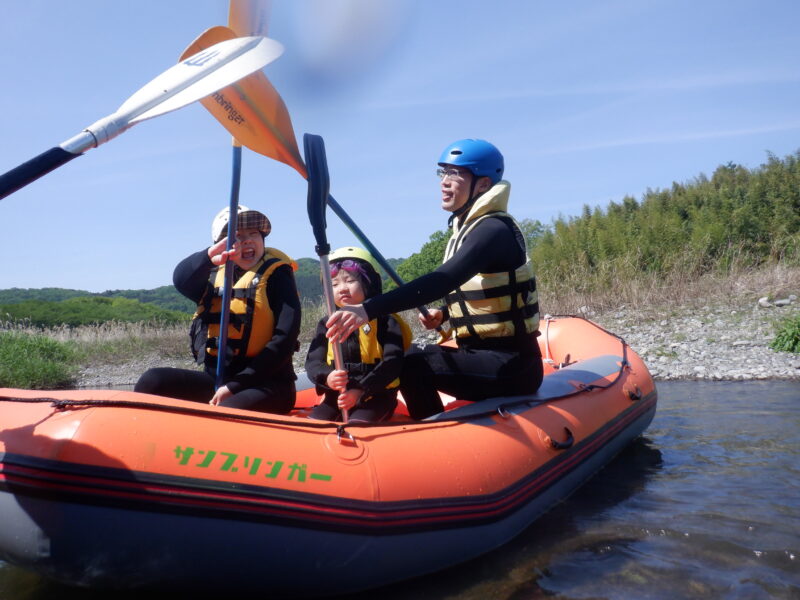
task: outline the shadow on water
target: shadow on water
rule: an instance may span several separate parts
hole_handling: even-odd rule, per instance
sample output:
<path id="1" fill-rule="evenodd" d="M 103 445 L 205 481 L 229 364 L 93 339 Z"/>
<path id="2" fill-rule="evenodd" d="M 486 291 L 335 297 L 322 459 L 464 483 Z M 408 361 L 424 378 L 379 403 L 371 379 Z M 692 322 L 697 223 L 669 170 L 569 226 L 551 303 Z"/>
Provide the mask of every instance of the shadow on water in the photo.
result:
<path id="1" fill-rule="evenodd" d="M 509 543 L 484 556 L 440 572 L 400 583 L 390 587 L 347 596 L 337 596 L 334 600 L 370 600 L 378 596 L 383 600 L 399 600 L 409 598 L 417 600 L 455 599 L 464 600 L 482 600 L 486 598 L 521 599 L 553 598 L 553 595 L 541 589 L 537 582 L 546 572 L 554 556 L 599 543 L 582 533 L 581 520 L 601 518 L 604 513 L 615 508 L 645 488 L 648 481 L 662 466 L 661 452 L 646 438 L 638 438 L 620 453 L 616 458 L 571 496 L 553 508 Z"/>

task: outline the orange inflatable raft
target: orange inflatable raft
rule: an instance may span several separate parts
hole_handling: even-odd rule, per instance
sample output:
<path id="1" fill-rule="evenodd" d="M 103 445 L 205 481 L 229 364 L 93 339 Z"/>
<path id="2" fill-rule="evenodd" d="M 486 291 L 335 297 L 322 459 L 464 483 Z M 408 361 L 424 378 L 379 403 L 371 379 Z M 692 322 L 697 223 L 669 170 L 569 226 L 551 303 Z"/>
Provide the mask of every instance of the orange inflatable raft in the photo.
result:
<path id="1" fill-rule="evenodd" d="M 286 417 L 228 409 L 122 391 L 93 390 L 43 392 L 0 388 L 0 555 L 1 559 L 65 583 L 106 588 L 173 588 L 185 590 L 258 591 L 297 596 L 318 596 L 366 589 L 437 570 L 473 558 L 510 540 L 550 507 L 567 496 L 647 428 L 655 413 L 657 393 L 644 363 L 622 340 L 580 317 L 543 319 L 540 339 L 547 375 L 537 395 L 494 398 L 477 403 L 451 402 L 446 412 L 418 423 L 399 413 L 389 424 L 344 426 L 306 419 L 302 414 L 317 401 L 312 388 L 299 394 L 298 413 Z"/>

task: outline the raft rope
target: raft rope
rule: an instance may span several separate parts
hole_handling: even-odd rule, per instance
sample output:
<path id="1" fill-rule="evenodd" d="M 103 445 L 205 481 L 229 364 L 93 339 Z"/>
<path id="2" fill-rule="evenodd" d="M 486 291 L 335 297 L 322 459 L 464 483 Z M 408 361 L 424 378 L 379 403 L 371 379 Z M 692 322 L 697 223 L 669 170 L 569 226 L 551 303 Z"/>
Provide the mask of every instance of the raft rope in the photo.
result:
<path id="1" fill-rule="evenodd" d="M 354 438 L 346 429 L 350 428 L 401 427 L 411 427 L 428 426 L 432 424 L 468 422 L 499 414 L 502 418 L 508 418 L 513 414 L 507 409 L 523 405 L 536 405 L 561 399 L 588 391 L 613 387 L 620 379 L 628 366 L 627 353 L 628 345 L 623 338 L 582 317 L 573 315 L 552 315 L 547 320 L 561 318 L 578 318 L 586 321 L 597 328 L 620 341 L 622 349 L 622 360 L 615 378 L 607 384 L 594 384 L 582 385 L 574 391 L 542 400 L 523 397 L 517 400 L 510 400 L 490 409 L 460 416 L 439 418 L 433 421 L 412 421 L 393 424 L 385 422 L 350 422 L 346 424 L 326 421 L 304 420 L 297 419 L 289 420 L 279 418 L 254 415 L 235 415 L 223 414 L 213 409 L 173 406 L 141 401 L 92 399 L 72 400 L 43 397 L 35 398 L 24 398 L 5 396 L 0 396 L 0 402 L 42 403 L 49 402 L 56 410 L 61 410 L 102 407 L 143 409 L 198 416 L 206 416 L 228 421 L 239 421 L 315 429 L 330 429 L 335 430 L 339 439 L 343 437 Z"/>

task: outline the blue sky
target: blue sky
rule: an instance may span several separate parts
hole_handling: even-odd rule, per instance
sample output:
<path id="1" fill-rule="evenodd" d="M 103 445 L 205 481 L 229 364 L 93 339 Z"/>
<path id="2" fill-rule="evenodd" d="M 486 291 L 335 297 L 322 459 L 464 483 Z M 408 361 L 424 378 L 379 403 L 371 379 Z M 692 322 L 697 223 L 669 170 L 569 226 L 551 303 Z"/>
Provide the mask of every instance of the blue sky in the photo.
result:
<path id="1" fill-rule="evenodd" d="M 307 131 L 325 137 L 333 195 L 387 258 L 409 256 L 447 222 L 440 205 L 434 164 L 443 147 L 457 138 L 476 137 L 492 140 L 506 156 L 506 178 L 512 183 L 511 211 L 518 217 L 550 222 L 560 215 L 579 215 L 583 205 L 596 206 L 687 180 L 730 161 L 755 169 L 772 153 L 781 157 L 800 150 L 800 2 L 789 0 L 647 0 L 503 1 L 273 0 L 269 35 L 285 44 L 286 53 L 264 71 L 286 100 L 298 139 Z M 143 123 L 0 202 L 0 287 L 64 287 L 92 290 L 151 288 L 171 283 L 172 269 L 181 258 L 208 245 L 211 218 L 229 201 L 231 155 L 229 134 L 198 104 Z M 3 0 L 0 4 L 0 173 L 63 141 L 114 110 L 137 89 L 172 65 L 187 44 L 206 28 L 227 23 L 227 0 L 113 1 Z M 314 243 L 305 210 L 306 183 L 292 168 L 244 149 L 241 203 L 268 213 L 274 228 L 268 242 L 295 257 L 314 256 Z M 355 243 L 354 239 L 331 213 L 328 231 L 333 246 Z"/>

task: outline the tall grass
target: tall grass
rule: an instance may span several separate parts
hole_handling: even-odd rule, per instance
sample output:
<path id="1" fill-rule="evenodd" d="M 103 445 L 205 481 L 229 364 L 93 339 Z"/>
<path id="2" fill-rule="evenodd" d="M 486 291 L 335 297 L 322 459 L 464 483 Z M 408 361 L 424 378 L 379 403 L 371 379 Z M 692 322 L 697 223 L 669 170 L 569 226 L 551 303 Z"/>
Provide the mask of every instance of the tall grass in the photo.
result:
<path id="1" fill-rule="evenodd" d="M 152 353 L 156 353 L 165 357 L 185 357 L 189 351 L 188 328 L 185 324 L 163 324 L 156 322 L 131 323 L 114 321 L 101 324 L 72 327 L 64 325 L 56 327 L 44 328 L 34 326 L 25 320 L 0 320 L 0 333 L 4 332 L 33 337 L 43 337 L 68 345 L 73 348 L 78 361 L 83 364 L 97 362 L 105 364 L 122 364 L 134 357 Z"/>
<path id="2" fill-rule="evenodd" d="M 689 307 L 704 304 L 728 304 L 732 299 L 753 301 L 762 296 L 771 295 L 778 297 L 800 289 L 800 266 L 782 261 L 755 266 L 744 254 L 729 253 L 725 263 L 709 268 L 698 255 L 687 249 L 670 269 L 654 272 L 637 270 L 632 260 L 602 262 L 591 268 L 575 263 L 566 267 L 540 270 L 536 275 L 542 311 L 557 314 L 577 313 L 586 310 L 602 313 L 625 305 L 644 312 L 672 307 Z"/>
<path id="3" fill-rule="evenodd" d="M 324 300 L 311 300 L 307 298 L 303 298 L 301 302 L 302 313 L 301 314 L 301 326 L 299 340 L 301 344 L 307 344 L 313 339 L 317 324 L 327 313 L 327 309 Z"/>
<path id="4" fill-rule="evenodd" d="M 0 331 L 0 387 L 21 387 L 37 389 L 58 388 L 67 387 L 73 380 L 76 372 L 79 355 L 74 343 L 58 341 L 41 334 L 28 334 L 18 331 Z"/>

